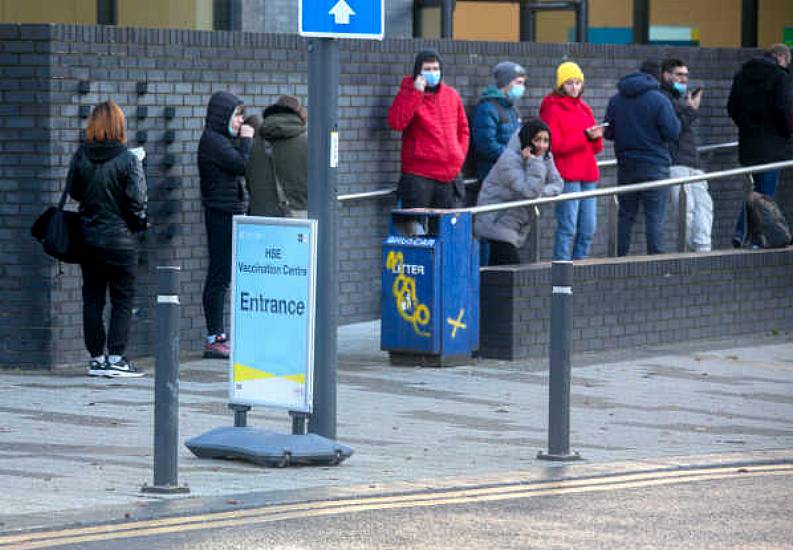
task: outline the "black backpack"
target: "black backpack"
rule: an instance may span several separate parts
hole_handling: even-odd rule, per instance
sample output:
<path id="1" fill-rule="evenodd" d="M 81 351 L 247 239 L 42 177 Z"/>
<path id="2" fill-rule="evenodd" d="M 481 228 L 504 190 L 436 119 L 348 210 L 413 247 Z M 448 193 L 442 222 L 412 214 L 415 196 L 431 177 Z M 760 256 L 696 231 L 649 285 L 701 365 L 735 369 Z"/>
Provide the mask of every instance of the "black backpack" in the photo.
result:
<path id="1" fill-rule="evenodd" d="M 784 215 L 775 201 L 768 196 L 751 190 L 747 196 L 747 201 L 748 235 L 753 243 L 759 244 L 763 248 L 782 248 L 788 246 L 791 242 L 791 232 Z"/>

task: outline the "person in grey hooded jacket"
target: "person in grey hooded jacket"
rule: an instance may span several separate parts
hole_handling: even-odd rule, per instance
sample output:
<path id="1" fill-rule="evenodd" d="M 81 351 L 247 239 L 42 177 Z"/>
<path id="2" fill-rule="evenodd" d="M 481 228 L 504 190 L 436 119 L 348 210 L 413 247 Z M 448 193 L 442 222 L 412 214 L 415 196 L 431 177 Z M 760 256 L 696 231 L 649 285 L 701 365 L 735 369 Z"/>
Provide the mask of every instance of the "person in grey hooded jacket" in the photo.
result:
<path id="1" fill-rule="evenodd" d="M 563 188 L 563 181 L 557 170 L 550 152 L 550 132 L 546 124 L 538 119 L 531 119 L 524 124 L 510 142 L 484 181 L 478 200 L 477 205 L 486 205 L 560 194 Z M 488 241 L 490 248 L 489 265 L 503 265 L 520 263 L 518 250 L 525 243 L 530 230 L 531 208 L 519 207 L 494 212 L 479 214 L 475 221 L 475 235 Z"/>

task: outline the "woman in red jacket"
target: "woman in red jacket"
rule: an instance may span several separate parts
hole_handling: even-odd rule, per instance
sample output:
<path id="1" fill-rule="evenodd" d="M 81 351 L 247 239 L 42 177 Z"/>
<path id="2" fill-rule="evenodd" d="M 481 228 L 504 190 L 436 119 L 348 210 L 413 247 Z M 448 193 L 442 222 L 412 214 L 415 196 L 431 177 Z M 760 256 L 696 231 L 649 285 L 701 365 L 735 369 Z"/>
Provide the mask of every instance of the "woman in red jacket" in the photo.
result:
<path id="1" fill-rule="evenodd" d="M 564 181 L 564 193 L 594 190 L 600 174 L 594 156 L 603 150 L 602 140 L 603 127 L 596 124 L 591 108 L 581 98 L 583 90 L 584 76 L 579 66 L 572 62 L 563 62 L 556 70 L 556 89 L 543 99 L 540 109 L 540 117 L 550 127 L 553 138 L 551 149 L 558 170 Z M 596 227 L 597 213 L 597 203 L 595 198 L 559 202 L 556 206 L 557 229 L 554 242 L 553 260 L 583 259 L 587 257 Z"/>

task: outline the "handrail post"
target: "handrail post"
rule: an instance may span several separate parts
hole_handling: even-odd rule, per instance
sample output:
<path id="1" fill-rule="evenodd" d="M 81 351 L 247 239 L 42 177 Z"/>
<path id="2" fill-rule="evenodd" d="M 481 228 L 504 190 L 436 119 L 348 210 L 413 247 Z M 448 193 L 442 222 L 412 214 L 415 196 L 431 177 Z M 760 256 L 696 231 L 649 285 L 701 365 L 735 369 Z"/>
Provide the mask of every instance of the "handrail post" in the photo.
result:
<path id="1" fill-rule="evenodd" d="M 618 251 L 618 229 L 619 201 L 617 195 L 610 195 L 608 203 L 608 250 L 607 252 L 609 257 L 617 257 Z"/>
<path id="2" fill-rule="evenodd" d="M 684 183 L 678 186 L 679 192 L 678 197 L 677 243 L 677 248 L 678 252 L 685 252 L 687 249 L 687 204 L 688 200 L 687 195 L 687 187 Z"/>
<path id="3" fill-rule="evenodd" d="M 534 206 L 532 210 L 531 225 L 531 231 L 533 235 L 533 249 L 531 254 L 532 262 L 537 264 L 540 260 L 541 239 L 540 230 L 540 210 L 538 206 Z"/>

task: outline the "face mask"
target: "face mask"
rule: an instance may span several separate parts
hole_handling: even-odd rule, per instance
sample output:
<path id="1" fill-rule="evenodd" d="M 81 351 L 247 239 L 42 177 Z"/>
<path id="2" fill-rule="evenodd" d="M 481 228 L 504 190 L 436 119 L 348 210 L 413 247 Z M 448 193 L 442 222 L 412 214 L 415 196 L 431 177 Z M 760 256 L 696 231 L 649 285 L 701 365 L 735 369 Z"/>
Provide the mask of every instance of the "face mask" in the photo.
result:
<path id="1" fill-rule="evenodd" d="M 687 85 L 679 82 L 674 82 L 673 85 L 673 89 L 677 91 L 680 95 L 685 95 L 687 90 Z"/>
<path id="2" fill-rule="evenodd" d="M 427 82 L 427 86 L 434 87 L 438 85 L 441 79 L 441 75 L 440 71 L 422 71 L 421 74 Z"/>
<path id="3" fill-rule="evenodd" d="M 516 84 L 509 89 L 507 93 L 508 97 L 512 100 L 516 100 L 520 98 L 524 95 L 525 91 L 525 85 Z"/>
<path id="4" fill-rule="evenodd" d="M 228 123 L 227 130 L 230 136 L 235 137 L 237 136 L 237 134 L 233 129 L 233 124 L 235 117 L 239 115 L 236 109 L 232 114 L 230 118 Z"/>

